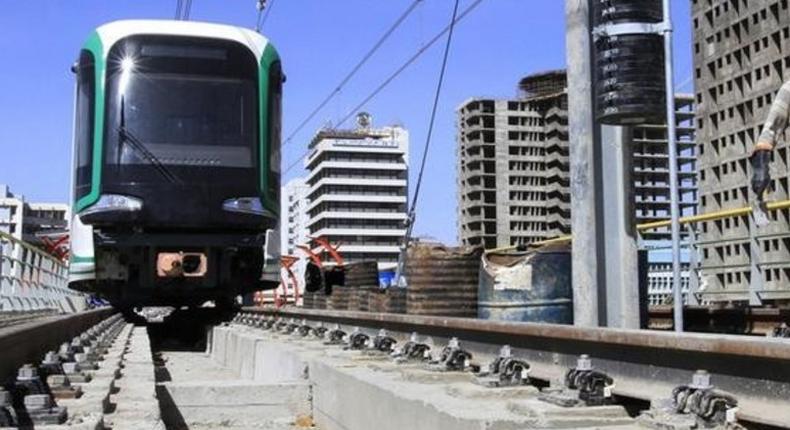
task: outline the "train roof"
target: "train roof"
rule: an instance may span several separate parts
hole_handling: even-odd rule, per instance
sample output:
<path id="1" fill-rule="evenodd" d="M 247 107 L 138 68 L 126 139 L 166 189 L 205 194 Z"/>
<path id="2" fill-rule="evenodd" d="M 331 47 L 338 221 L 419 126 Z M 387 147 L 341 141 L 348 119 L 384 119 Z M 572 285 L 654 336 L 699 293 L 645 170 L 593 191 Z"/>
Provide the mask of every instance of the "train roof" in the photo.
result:
<path id="1" fill-rule="evenodd" d="M 265 37 L 252 30 L 240 27 L 214 23 L 190 21 L 170 20 L 119 20 L 102 25 L 96 29 L 96 33 L 101 40 L 105 58 L 113 45 L 119 40 L 128 36 L 137 35 L 172 35 L 201 37 L 228 40 L 240 43 L 252 51 L 259 60 L 269 42 Z"/>

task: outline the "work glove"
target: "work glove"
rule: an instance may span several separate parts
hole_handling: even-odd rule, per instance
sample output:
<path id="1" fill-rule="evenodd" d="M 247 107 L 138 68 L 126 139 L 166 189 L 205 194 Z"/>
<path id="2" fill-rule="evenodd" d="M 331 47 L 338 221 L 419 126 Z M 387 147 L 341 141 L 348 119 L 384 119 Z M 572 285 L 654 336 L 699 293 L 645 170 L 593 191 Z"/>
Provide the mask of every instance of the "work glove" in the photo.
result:
<path id="1" fill-rule="evenodd" d="M 763 194 L 769 186 L 771 181 L 769 169 L 769 166 L 771 158 L 771 151 L 767 150 L 757 150 L 751 155 L 752 173 L 752 179 L 751 181 L 752 189 L 758 200 L 762 200 Z"/>

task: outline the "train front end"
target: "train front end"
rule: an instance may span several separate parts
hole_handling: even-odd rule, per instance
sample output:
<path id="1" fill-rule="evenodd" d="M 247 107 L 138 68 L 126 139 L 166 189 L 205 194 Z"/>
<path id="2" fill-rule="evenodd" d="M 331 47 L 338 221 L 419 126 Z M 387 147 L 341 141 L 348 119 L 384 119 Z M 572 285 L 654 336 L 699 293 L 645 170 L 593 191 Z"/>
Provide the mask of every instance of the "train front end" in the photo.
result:
<path id="1" fill-rule="evenodd" d="M 277 51 L 260 35 L 245 29 L 213 24 L 178 21 L 119 21 L 98 28 L 83 48 L 74 69 L 77 77 L 74 149 L 74 212 L 69 286 L 82 291 L 94 291 L 120 307 L 156 305 L 194 306 L 209 300 L 226 303 L 238 295 L 276 287 L 279 264 L 280 120 L 283 76 Z"/>

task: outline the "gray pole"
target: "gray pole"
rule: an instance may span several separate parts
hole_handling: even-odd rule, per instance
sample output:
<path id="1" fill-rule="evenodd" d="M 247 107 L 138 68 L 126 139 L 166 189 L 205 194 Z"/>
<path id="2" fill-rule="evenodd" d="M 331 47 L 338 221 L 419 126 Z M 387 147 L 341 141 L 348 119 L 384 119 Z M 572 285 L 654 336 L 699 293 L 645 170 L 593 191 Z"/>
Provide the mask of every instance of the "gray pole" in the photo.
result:
<path id="1" fill-rule="evenodd" d="M 680 270 L 680 237 L 678 175 L 674 89 L 673 46 L 671 9 L 670 0 L 663 0 L 665 60 L 666 88 L 666 105 L 667 111 L 666 115 L 668 140 L 669 172 L 672 258 L 674 309 L 674 327 L 676 332 L 683 332 L 683 303 Z"/>
<path id="2" fill-rule="evenodd" d="M 637 235 L 635 219 L 632 153 L 632 131 L 630 127 L 605 125 L 600 127 L 601 163 L 600 169 L 602 186 L 599 191 L 600 205 L 603 211 L 599 217 L 599 228 L 603 229 L 603 238 L 599 240 L 599 247 L 603 247 L 604 257 L 601 269 L 605 274 L 605 282 L 601 283 L 605 290 L 605 303 L 601 304 L 606 310 L 606 326 L 611 327 L 635 329 L 640 328 L 640 310 Z"/>
<path id="3" fill-rule="evenodd" d="M 568 124 L 570 156 L 571 228 L 573 233 L 572 256 L 572 273 L 574 324 L 578 326 L 594 327 L 599 325 L 598 282 L 599 258 L 596 209 L 595 135 L 594 130 L 591 61 L 591 36 L 589 0 L 565 0 L 567 77 L 568 81 Z"/>

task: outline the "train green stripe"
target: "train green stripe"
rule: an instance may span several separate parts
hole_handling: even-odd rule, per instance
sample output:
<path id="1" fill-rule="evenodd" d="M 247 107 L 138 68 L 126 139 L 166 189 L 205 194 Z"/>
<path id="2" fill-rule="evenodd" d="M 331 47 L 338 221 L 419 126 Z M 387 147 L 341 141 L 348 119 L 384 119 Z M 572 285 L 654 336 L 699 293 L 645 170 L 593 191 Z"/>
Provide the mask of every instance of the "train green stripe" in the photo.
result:
<path id="1" fill-rule="evenodd" d="M 269 122 L 269 102 L 268 98 L 272 95 L 268 94 L 270 66 L 275 62 L 280 60 L 277 52 L 271 44 L 267 44 L 261 56 L 259 68 L 259 129 L 260 141 L 259 156 L 260 176 L 259 181 L 260 193 L 263 206 L 275 214 L 279 214 L 279 202 L 274 195 L 269 194 L 268 174 L 270 167 L 270 151 L 269 132 L 271 125 Z"/>
<path id="2" fill-rule="evenodd" d="M 101 38 L 97 32 L 94 32 L 85 44 L 83 48 L 93 53 L 95 68 L 94 124 L 91 182 L 90 193 L 77 200 L 75 212 L 78 213 L 89 206 L 95 203 L 99 198 L 101 181 L 103 144 L 104 116 L 104 81 L 106 60 L 104 54 L 103 46 Z"/>

